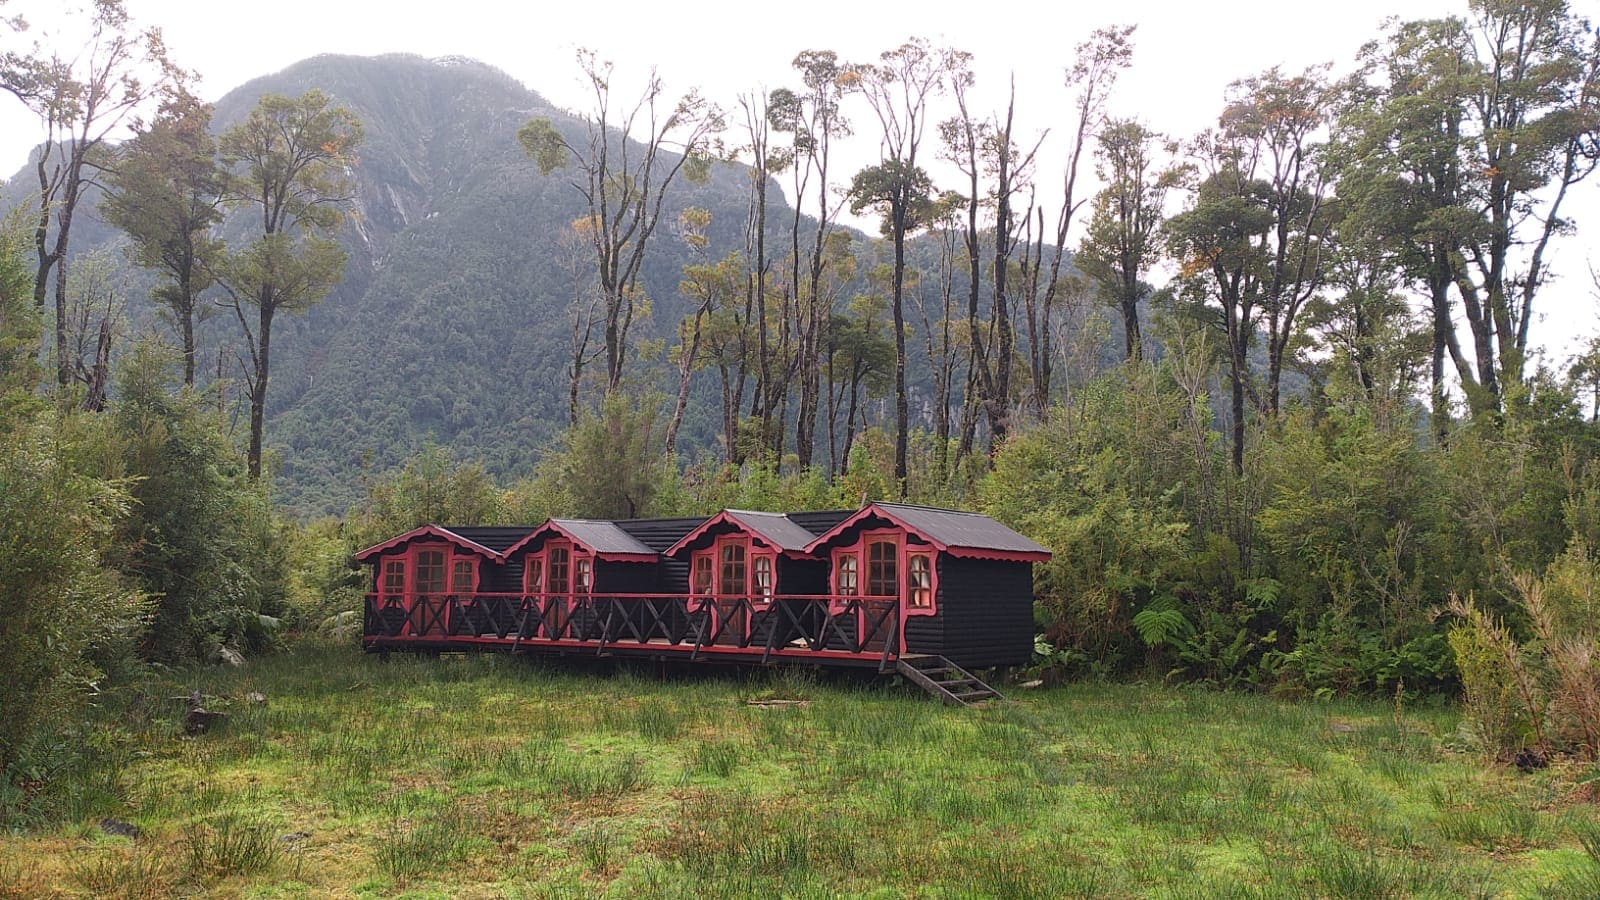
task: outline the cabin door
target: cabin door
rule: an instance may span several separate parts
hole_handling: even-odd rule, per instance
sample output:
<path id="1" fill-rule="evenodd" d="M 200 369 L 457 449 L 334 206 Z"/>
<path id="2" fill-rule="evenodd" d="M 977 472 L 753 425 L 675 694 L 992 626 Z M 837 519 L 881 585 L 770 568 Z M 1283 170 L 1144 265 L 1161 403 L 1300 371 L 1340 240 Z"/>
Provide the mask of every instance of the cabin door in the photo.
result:
<path id="1" fill-rule="evenodd" d="M 416 553 L 412 603 L 410 614 L 410 630 L 412 635 L 418 637 L 444 637 L 446 633 L 446 553 L 441 550 L 423 550 Z"/>
<path id="2" fill-rule="evenodd" d="M 547 552 L 548 568 L 547 576 L 549 593 L 543 621 L 547 639 L 558 640 L 564 638 L 568 620 L 568 593 L 571 589 L 570 572 L 570 553 L 568 548 L 563 546 L 551 546 Z"/>
<path id="3" fill-rule="evenodd" d="M 722 645 L 741 646 L 745 643 L 748 626 L 748 593 L 746 548 L 741 544 L 723 544 L 718 552 L 720 561 L 717 605 L 718 620 L 723 624 L 716 643 Z"/>
<path id="4" fill-rule="evenodd" d="M 893 540 L 869 540 L 867 544 L 867 582 L 866 597 L 863 601 L 860 615 L 861 645 L 862 651 L 882 651 L 897 617 L 899 601 L 898 544 Z"/>

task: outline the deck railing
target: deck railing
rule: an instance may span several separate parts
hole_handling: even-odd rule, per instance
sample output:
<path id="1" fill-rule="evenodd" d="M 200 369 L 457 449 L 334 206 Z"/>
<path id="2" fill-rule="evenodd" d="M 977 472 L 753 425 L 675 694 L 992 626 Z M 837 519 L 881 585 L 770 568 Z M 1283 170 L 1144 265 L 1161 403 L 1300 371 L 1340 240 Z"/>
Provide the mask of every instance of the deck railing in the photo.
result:
<path id="1" fill-rule="evenodd" d="M 599 654 L 611 649 L 653 648 L 686 653 L 691 658 L 725 652 L 760 653 L 763 662 L 775 655 L 818 654 L 877 656 L 883 665 L 900 654 L 899 605 L 897 598 L 835 595 L 773 596 L 609 593 L 537 594 L 480 593 L 464 594 L 374 594 L 366 595 L 363 638 L 369 646 L 439 645 L 458 640 L 464 644 L 509 643 L 513 650 L 542 645 L 592 645 Z"/>

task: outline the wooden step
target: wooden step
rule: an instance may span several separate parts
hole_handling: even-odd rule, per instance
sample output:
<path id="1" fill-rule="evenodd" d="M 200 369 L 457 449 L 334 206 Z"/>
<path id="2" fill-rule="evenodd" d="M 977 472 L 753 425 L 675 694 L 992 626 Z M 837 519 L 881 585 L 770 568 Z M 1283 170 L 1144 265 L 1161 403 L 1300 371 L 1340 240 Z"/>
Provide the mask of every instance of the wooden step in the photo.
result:
<path id="1" fill-rule="evenodd" d="M 956 664 L 939 655 L 919 655 L 899 657 L 896 662 L 896 669 L 910 681 L 949 704 L 963 706 L 992 699 L 1005 700 L 1001 694 Z M 942 679 L 930 676 L 954 673 L 955 677 Z"/>

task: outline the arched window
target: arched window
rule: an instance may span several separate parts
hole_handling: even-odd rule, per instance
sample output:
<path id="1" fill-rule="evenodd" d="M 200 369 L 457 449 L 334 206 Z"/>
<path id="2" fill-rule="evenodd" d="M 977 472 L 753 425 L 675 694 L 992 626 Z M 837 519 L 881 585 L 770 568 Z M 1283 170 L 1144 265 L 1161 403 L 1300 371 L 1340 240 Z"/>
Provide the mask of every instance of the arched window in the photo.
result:
<path id="1" fill-rule="evenodd" d="M 871 596 L 897 596 L 899 592 L 897 565 L 898 546 L 893 540 L 877 540 L 868 542 L 867 594 Z"/>
<path id="2" fill-rule="evenodd" d="M 928 554 L 916 553 L 908 556 L 908 605 L 914 608 L 931 608 L 933 603 L 931 561 Z"/>
<path id="3" fill-rule="evenodd" d="M 543 565 L 541 559 L 534 557 L 530 557 L 525 560 L 524 579 L 524 591 L 529 594 L 538 594 L 542 588 Z"/>
<path id="4" fill-rule="evenodd" d="M 762 597 L 770 599 L 773 594 L 773 565 L 774 561 L 771 556 L 756 556 L 753 562 L 754 591 Z"/>
<path id="5" fill-rule="evenodd" d="M 589 593 L 593 585 L 593 560 L 586 557 L 580 557 L 575 561 L 576 581 L 576 590 L 580 593 Z"/>
<path id="6" fill-rule="evenodd" d="M 712 593 L 713 571 L 713 561 L 710 556 L 699 556 L 694 559 L 692 586 L 693 592 L 697 594 L 708 594 Z"/>
<path id="7" fill-rule="evenodd" d="M 858 560 L 854 554 L 846 554 L 838 557 L 835 578 L 835 590 L 838 595 L 854 595 L 858 593 L 859 584 L 858 571 Z"/>

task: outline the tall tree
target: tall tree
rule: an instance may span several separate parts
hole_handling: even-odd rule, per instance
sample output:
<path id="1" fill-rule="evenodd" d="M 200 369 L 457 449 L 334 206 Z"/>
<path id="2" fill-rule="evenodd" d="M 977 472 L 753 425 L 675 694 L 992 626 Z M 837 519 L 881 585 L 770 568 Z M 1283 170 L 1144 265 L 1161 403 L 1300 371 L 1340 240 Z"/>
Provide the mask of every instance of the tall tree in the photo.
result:
<path id="1" fill-rule="evenodd" d="M 956 51 L 932 48 L 924 39 L 914 39 L 881 54 L 879 63 L 855 66 L 845 77 L 847 85 L 860 92 L 872 110 L 881 128 L 880 148 L 882 161 L 855 174 L 849 190 L 852 213 L 875 207 L 883 217 L 882 232 L 893 244 L 891 303 L 895 352 L 895 448 L 894 474 L 899 494 L 903 497 L 906 487 L 909 416 L 907 399 L 904 298 L 906 276 L 905 245 L 907 236 L 926 225 L 932 206 L 932 180 L 916 161 L 926 134 L 928 103 L 941 91 L 947 73 L 966 55 Z"/>
<path id="2" fill-rule="evenodd" d="M 1086 199 L 1078 194 L 1077 183 L 1085 148 L 1104 120 L 1106 103 L 1120 73 L 1132 64 L 1134 26 L 1120 25 L 1100 28 L 1075 48 L 1075 59 L 1065 72 L 1065 85 L 1074 92 L 1072 111 L 1073 130 L 1067 161 L 1062 177 L 1062 203 L 1055 222 L 1053 248 L 1048 265 L 1044 263 L 1046 231 L 1043 209 L 1036 210 L 1037 234 L 1031 256 L 1025 254 L 1024 301 L 1029 338 L 1029 356 L 1035 407 L 1040 416 L 1046 415 L 1051 394 L 1053 353 L 1051 349 L 1054 307 L 1064 283 L 1060 269 L 1067 252 L 1069 234 L 1074 218 Z"/>
<path id="3" fill-rule="evenodd" d="M 791 224 L 791 290 L 802 310 L 796 354 L 801 395 L 796 418 L 796 451 L 801 468 L 812 464 L 820 376 L 819 342 L 836 298 L 824 295 L 825 275 L 831 255 L 825 250 L 843 204 L 836 201 L 830 173 L 834 140 L 851 135 L 850 123 L 842 111 L 846 69 L 833 51 L 808 50 L 798 54 L 791 65 L 799 72 L 803 90 L 780 89 L 772 94 L 768 115 L 775 129 L 792 134 L 791 161 L 795 202 Z M 802 245 L 802 224 L 808 194 L 813 198 L 811 235 L 808 248 Z"/>
<path id="4" fill-rule="evenodd" d="M 68 304 L 66 273 L 72 228 L 79 203 L 99 170 L 109 162 L 107 140 L 160 96 L 187 81 L 190 76 L 170 62 L 159 29 L 134 30 L 122 0 L 95 0 L 83 46 L 33 61 L 22 81 L 25 86 L 19 93 L 41 120 L 45 139 L 33 159 L 38 184 L 35 237 L 37 264 L 34 292 L 35 304 L 42 309 L 54 283 L 55 336 L 58 349 L 66 340 Z M 63 387 L 73 377 L 65 354 L 57 352 L 57 383 Z"/>
<path id="5" fill-rule="evenodd" d="M 333 236 L 355 189 L 346 174 L 363 139 L 362 126 L 348 110 L 335 104 L 329 96 L 314 88 L 297 98 L 266 94 L 244 121 L 223 133 L 219 142 L 223 165 L 229 170 L 228 203 L 248 211 L 253 220 L 251 241 L 226 256 L 218 276 L 244 335 L 247 353 L 245 372 L 250 401 L 250 434 L 247 460 L 250 477 L 260 478 L 264 417 L 270 374 L 272 328 L 278 312 L 301 312 L 321 301 L 341 278 L 347 256 Z"/>
<path id="6" fill-rule="evenodd" d="M 1086 235 L 1074 262 L 1095 284 L 1100 296 L 1121 313 L 1125 335 L 1125 359 L 1133 360 L 1143 356 L 1138 306 L 1146 290 L 1143 279 L 1161 253 L 1155 234 L 1163 218 L 1166 195 L 1180 176 L 1178 169 L 1162 166 L 1159 157 L 1163 138 L 1133 119 L 1108 122 L 1098 138 L 1097 173 L 1106 186 L 1095 198 Z"/>
<path id="7" fill-rule="evenodd" d="M 963 54 L 952 69 L 950 84 L 959 115 L 939 125 L 945 154 L 967 178 L 965 249 L 968 267 L 968 342 L 978 389 L 976 400 L 982 406 L 990 426 L 990 452 L 1005 439 L 1009 425 L 1016 340 L 1009 283 L 1011 260 L 1031 216 L 1031 209 L 1018 216 L 1015 207 L 1022 194 L 1031 187 L 1031 168 L 1042 138 L 1026 151 L 1015 140 L 1015 93 L 1013 84 L 1005 114 L 976 122 L 966 94 L 974 82 L 969 59 Z M 987 333 L 980 327 L 980 304 L 983 264 L 980 256 L 986 224 L 993 254 L 989 268 L 991 293 Z M 982 209 L 993 210 L 992 222 L 980 222 Z"/>
<path id="8" fill-rule="evenodd" d="M 130 235 L 129 257 L 138 265 L 158 271 L 164 282 L 152 291 L 152 298 L 167 311 L 179 338 L 184 361 L 183 383 L 191 387 L 195 382 L 196 348 L 195 326 L 205 311 L 198 299 L 213 283 L 211 272 L 223 244 L 212 235 L 212 228 L 219 220 L 224 178 L 215 158 L 216 146 L 210 132 L 211 109 L 187 94 L 177 94 L 164 103 L 159 117 L 124 148 L 109 179 L 109 192 L 98 208 L 105 220 Z"/>
<path id="9" fill-rule="evenodd" d="M 518 131 L 518 142 L 545 176 L 570 162 L 576 165 L 580 178 L 572 183 L 588 205 L 591 224 L 588 233 L 594 255 L 601 302 L 607 394 L 620 387 L 629 353 L 632 326 L 647 307 L 638 283 L 648 244 L 660 222 L 668 190 L 681 173 L 693 181 L 709 176 L 710 142 L 723 125 L 721 113 L 692 90 L 663 110 L 665 85 L 653 71 L 637 101 L 622 113 L 613 109 L 613 63 L 599 61 L 591 50 L 579 50 L 578 60 L 593 97 L 595 107 L 583 116 L 585 135 L 572 141 L 547 118 L 532 119 Z"/>
<path id="10" fill-rule="evenodd" d="M 1341 120 L 1342 151 L 1347 154 L 1340 190 L 1368 231 L 1386 234 L 1393 245 L 1405 250 L 1400 259 L 1408 280 L 1424 289 L 1433 314 L 1433 403 L 1436 429 L 1442 434 L 1450 416 L 1444 390 L 1447 358 L 1474 414 L 1498 415 L 1507 389 L 1521 384 L 1538 293 L 1550 278 L 1546 258 L 1553 239 L 1573 227 L 1563 211 L 1574 187 L 1591 174 L 1600 158 L 1600 37 L 1561 0 L 1473 0 L 1468 17 L 1398 23 L 1363 52 L 1365 71 Z"/>
<path id="11" fill-rule="evenodd" d="M 112 346 L 124 332 L 126 320 L 126 295 L 114 258 L 104 249 L 90 252 L 69 271 L 65 339 L 57 351 L 67 361 L 70 377 L 83 387 L 82 407 L 97 412 L 104 408 L 110 384 Z"/>
<path id="12" fill-rule="evenodd" d="M 1328 89 L 1319 69 L 1287 78 L 1275 70 L 1234 84 L 1235 95 L 1223 113 L 1219 127 L 1196 138 L 1190 151 L 1200 168 L 1188 208 L 1173 218 L 1167 231 L 1193 298 L 1215 305 L 1228 348 L 1234 470 L 1243 472 L 1247 394 L 1269 416 L 1278 410 L 1282 370 L 1301 336 L 1298 326 L 1299 313 L 1324 283 L 1331 260 L 1330 243 L 1334 218 L 1327 202 L 1331 189 L 1320 138 L 1328 109 Z M 1263 391 L 1253 382 L 1248 355 L 1259 331 L 1266 332 L 1267 382 Z"/>
<path id="13" fill-rule="evenodd" d="M 795 292 L 782 293 L 777 309 L 768 308 L 773 282 L 772 261 L 767 250 L 767 223 L 772 176 L 792 165 L 792 154 L 771 144 L 773 98 L 758 90 L 739 97 L 747 143 L 737 153 L 748 157 L 749 192 L 742 259 L 748 264 L 744 276 L 745 321 L 753 323 L 756 352 L 755 367 L 756 380 L 752 390 L 751 415 L 759 424 L 759 445 L 781 459 L 784 437 L 783 420 L 791 381 L 792 339 L 798 315 L 791 307 L 798 301 Z M 740 458 L 743 449 L 731 444 L 734 459 Z"/>
<path id="14" fill-rule="evenodd" d="M 678 369 L 678 386 L 672 415 L 665 433 L 665 455 L 670 461 L 676 457 L 677 437 L 687 407 L 692 375 L 699 365 L 703 326 L 719 298 L 719 280 L 715 278 L 714 267 L 706 266 L 705 251 L 709 241 L 705 233 L 712 219 L 710 211 L 698 208 L 687 208 L 678 217 L 677 230 L 696 260 L 684 266 L 684 277 L 679 286 L 679 294 L 693 303 L 693 314 L 679 323 L 679 344 L 675 352 Z"/>
<path id="15" fill-rule="evenodd" d="M 1600 162 L 1600 36 L 1587 21 L 1574 16 L 1565 0 L 1472 0 L 1468 22 L 1478 65 L 1468 111 L 1475 133 L 1461 145 L 1467 155 L 1461 170 L 1472 178 L 1477 214 L 1484 226 L 1473 230 L 1453 258 L 1455 283 L 1473 339 L 1480 385 L 1490 398 L 1497 398 L 1507 386 L 1522 384 L 1536 296 L 1549 277 L 1545 256 L 1552 239 L 1572 225 L 1561 214 L 1572 187 L 1588 177 Z"/>

